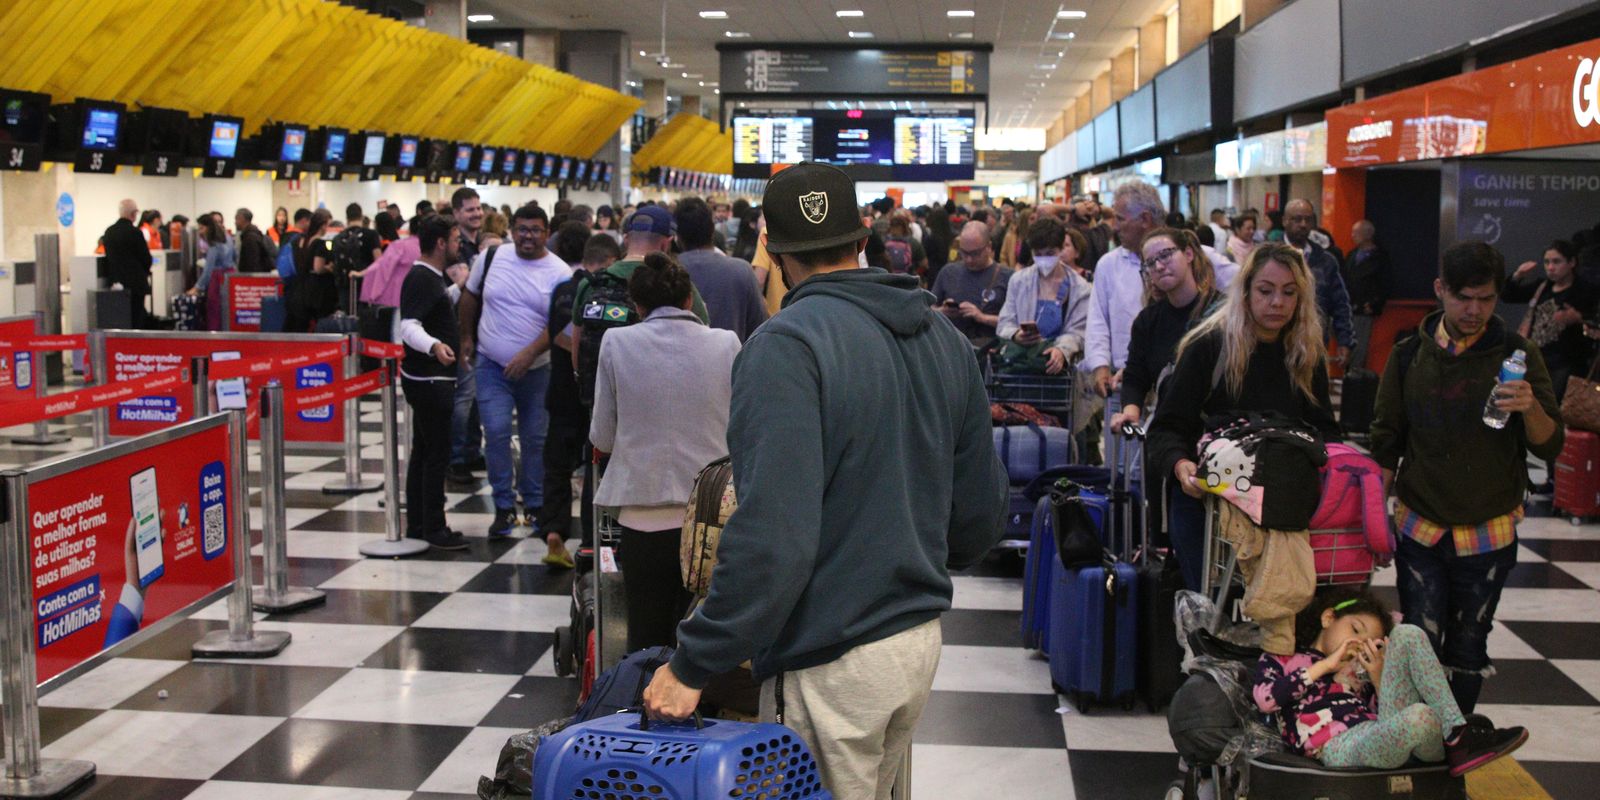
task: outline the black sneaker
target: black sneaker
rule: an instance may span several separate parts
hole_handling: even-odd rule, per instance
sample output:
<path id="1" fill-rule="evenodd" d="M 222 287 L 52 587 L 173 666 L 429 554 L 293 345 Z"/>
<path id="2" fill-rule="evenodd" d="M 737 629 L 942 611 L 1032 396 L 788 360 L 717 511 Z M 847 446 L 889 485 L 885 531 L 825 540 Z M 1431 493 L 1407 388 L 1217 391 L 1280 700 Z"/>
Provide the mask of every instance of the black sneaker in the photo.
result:
<path id="1" fill-rule="evenodd" d="M 452 530 L 446 529 L 430 536 L 426 539 L 432 547 L 440 550 L 453 551 L 467 550 L 469 546 L 468 540 L 461 534 Z"/>
<path id="2" fill-rule="evenodd" d="M 1520 726 L 1497 730 L 1485 717 L 1476 714 L 1467 724 L 1457 729 L 1453 738 L 1447 739 L 1445 744 L 1446 756 L 1452 776 L 1459 776 L 1485 765 L 1512 752 L 1528 740 L 1528 731 Z"/>
<path id="3" fill-rule="evenodd" d="M 447 483 L 454 486 L 476 486 L 477 480 L 467 464 L 450 464 L 447 468 L 445 477 Z"/>
<path id="4" fill-rule="evenodd" d="M 487 469 L 485 459 L 482 455 L 478 455 L 466 463 L 468 469 L 480 471 Z"/>
<path id="5" fill-rule="evenodd" d="M 517 527 L 519 519 L 515 509 L 498 509 L 494 520 L 488 530 L 488 534 L 493 537 L 500 537 L 509 535 L 513 528 Z"/>

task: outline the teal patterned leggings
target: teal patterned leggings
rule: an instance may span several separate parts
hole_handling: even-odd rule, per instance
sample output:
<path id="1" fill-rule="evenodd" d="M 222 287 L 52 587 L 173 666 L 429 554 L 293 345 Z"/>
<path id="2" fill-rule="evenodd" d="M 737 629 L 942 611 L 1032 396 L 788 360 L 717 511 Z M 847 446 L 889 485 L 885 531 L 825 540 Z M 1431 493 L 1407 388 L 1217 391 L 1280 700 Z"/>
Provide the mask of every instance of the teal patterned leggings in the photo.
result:
<path id="1" fill-rule="evenodd" d="M 1436 762 L 1444 758 L 1443 740 L 1445 733 L 1464 723 L 1464 718 L 1452 695 L 1442 668 L 1423 631 L 1415 625 L 1396 625 L 1389 637 L 1378 696 L 1379 718 L 1355 726 L 1329 741 L 1322 750 L 1321 759 L 1328 766 L 1391 769 L 1403 766 L 1413 755 L 1424 761 Z"/>

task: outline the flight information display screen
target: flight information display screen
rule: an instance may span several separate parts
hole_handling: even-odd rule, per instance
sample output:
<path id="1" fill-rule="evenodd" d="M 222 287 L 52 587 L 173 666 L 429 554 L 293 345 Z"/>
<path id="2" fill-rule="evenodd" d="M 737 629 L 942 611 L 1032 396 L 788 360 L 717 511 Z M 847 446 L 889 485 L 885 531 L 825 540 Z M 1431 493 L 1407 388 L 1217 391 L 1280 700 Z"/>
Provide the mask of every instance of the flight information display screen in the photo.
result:
<path id="1" fill-rule="evenodd" d="M 810 117 L 735 117 L 733 121 L 734 133 L 734 164 L 790 164 L 813 159 L 813 134 L 814 120 Z"/>
<path id="2" fill-rule="evenodd" d="M 912 166 L 953 165 L 971 165 L 974 161 L 974 119 L 969 117 L 897 117 L 894 121 L 894 159 L 897 164 Z"/>
<path id="3" fill-rule="evenodd" d="M 859 112 L 849 112 L 843 116 L 820 116 L 815 119 L 814 140 L 815 160 L 840 165 L 876 165 L 889 166 L 895 163 L 895 127 L 893 118 L 863 114 Z"/>
<path id="4" fill-rule="evenodd" d="M 236 156 L 242 124 L 234 120 L 216 119 L 212 124 L 208 153 L 210 158 L 218 158 L 231 159 Z"/>

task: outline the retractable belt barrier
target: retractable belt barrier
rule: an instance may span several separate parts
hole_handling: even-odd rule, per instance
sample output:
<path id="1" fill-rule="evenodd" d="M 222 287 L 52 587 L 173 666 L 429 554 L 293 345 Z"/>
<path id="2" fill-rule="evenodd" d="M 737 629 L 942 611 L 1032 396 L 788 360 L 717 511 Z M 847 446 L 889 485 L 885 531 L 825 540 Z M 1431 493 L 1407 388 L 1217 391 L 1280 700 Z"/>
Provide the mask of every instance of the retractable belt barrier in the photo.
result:
<path id="1" fill-rule="evenodd" d="M 19 401 L 0 405 L 0 427 L 28 424 L 82 412 L 103 408 L 159 391 L 165 391 L 187 384 L 190 379 L 187 367 L 154 373 L 144 377 L 52 395 L 42 398 Z"/>
<path id="2" fill-rule="evenodd" d="M 38 335 L 18 338 L 0 339 L 0 351 L 24 350 L 33 351 L 65 351 L 87 349 L 87 334 L 61 334 L 59 335 Z"/>
<path id="3" fill-rule="evenodd" d="M 229 630 L 213 632 L 194 647 L 215 646 L 215 655 L 267 657 L 282 651 L 291 638 L 286 632 L 254 631 L 249 605 L 251 568 L 244 415 L 238 411 L 204 417 L 93 451 L 68 455 L 0 473 L 0 595 L 0 677 L 4 678 L 5 704 L 0 707 L 6 762 L 0 777 L 0 797 L 59 797 L 93 777 L 93 762 L 41 758 L 38 690 L 82 675 L 100 660 L 137 647 L 184 615 L 229 590 Z"/>

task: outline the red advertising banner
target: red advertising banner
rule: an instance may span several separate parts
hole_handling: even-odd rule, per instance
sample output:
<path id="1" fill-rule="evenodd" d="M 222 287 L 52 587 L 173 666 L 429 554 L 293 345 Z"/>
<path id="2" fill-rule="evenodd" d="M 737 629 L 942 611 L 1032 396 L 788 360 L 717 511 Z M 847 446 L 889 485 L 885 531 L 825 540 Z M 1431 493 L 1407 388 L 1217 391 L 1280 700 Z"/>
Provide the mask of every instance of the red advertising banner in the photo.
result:
<path id="1" fill-rule="evenodd" d="M 231 450 L 225 417 L 110 447 L 108 459 L 98 452 L 66 459 L 63 472 L 40 466 L 41 478 L 27 477 L 26 542 L 32 581 L 32 617 L 38 681 L 43 682 L 79 664 L 144 628 L 190 605 L 232 581 L 230 514 Z"/>
<path id="2" fill-rule="evenodd" d="M 1585 42 L 1390 93 L 1327 111 L 1327 162 L 1330 167 L 1345 168 L 1535 149 L 1600 142 L 1600 39 Z"/>
<path id="3" fill-rule="evenodd" d="M 297 367 L 280 378 L 289 392 L 335 384 L 343 375 L 343 342 L 284 334 L 217 333 L 184 335 L 176 333 L 158 336 L 106 335 L 104 350 L 109 381 L 131 380 L 153 372 L 188 366 L 193 357 L 209 357 L 212 364 L 220 366 L 230 359 L 251 360 L 292 353 L 288 358 L 298 357 L 306 347 L 326 347 L 326 358 Z M 109 411 L 109 433 L 113 436 L 138 436 L 193 418 L 193 394 L 185 386 L 183 390 L 152 395 L 121 403 Z M 300 410 L 285 420 L 285 440 L 297 442 L 339 443 L 343 441 L 343 408 L 337 404 Z M 233 379 L 244 383 L 242 387 L 224 380 L 215 381 L 219 398 L 223 395 L 240 398 L 251 411 L 250 438 L 259 437 L 257 406 L 262 376 Z M 219 400 L 217 407 L 228 407 Z"/>
<path id="4" fill-rule="evenodd" d="M 86 349 L 87 343 L 87 334 L 30 335 L 16 337 L 0 334 L 0 350 L 12 350 L 21 349 L 43 351 L 65 351 Z"/>
<path id="5" fill-rule="evenodd" d="M 261 330 L 262 302 L 264 298 L 279 297 L 282 291 L 280 278 L 275 274 L 243 274 L 235 272 L 223 275 L 223 329 L 232 332 L 257 332 Z"/>
<path id="6" fill-rule="evenodd" d="M 5 346 L 11 342 L 2 342 L 0 346 L 0 404 L 34 398 L 36 391 L 33 381 L 36 373 L 32 352 Z M 0 321 L 0 339 L 20 341 L 32 337 L 35 332 L 35 319 L 30 315 L 6 318 Z"/>

